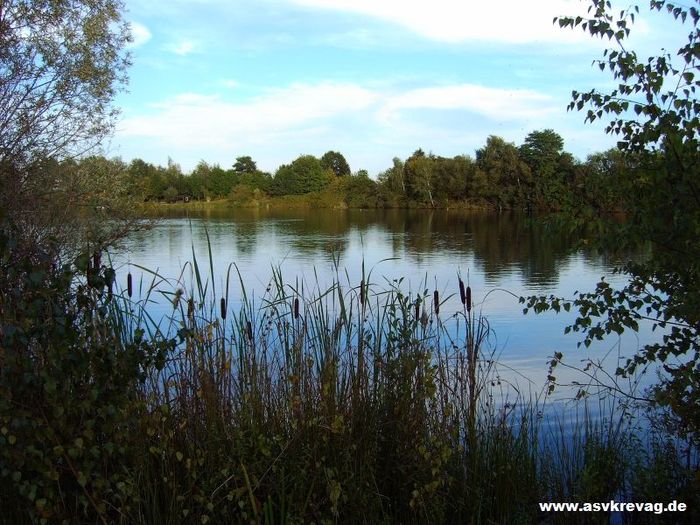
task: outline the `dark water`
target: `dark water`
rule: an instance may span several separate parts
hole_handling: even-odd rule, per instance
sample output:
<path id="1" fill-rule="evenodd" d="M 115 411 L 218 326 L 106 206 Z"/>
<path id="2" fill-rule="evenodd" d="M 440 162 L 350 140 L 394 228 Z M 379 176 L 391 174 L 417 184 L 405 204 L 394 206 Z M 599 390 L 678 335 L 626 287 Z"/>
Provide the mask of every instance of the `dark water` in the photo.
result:
<path id="1" fill-rule="evenodd" d="M 571 298 L 576 290 L 590 290 L 601 277 L 613 283 L 621 280 L 611 272 L 631 254 L 613 257 L 576 249 L 579 240 L 522 215 L 456 211 L 398 210 L 265 210 L 260 209 L 176 214 L 164 217 L 153 229 L 135 234 L 116 258 L 120 280 L 130 270 L 136 279 L 143 273 L 136 265 L 159 271 L 159 275 L 182 281 L 169 283 L 173 288 L 191 282 L 191 266 L 183 268 L 195 256 L 203 273 L 209 274 L 210 248 L 216 287 L 222 290 L 229 265 L 234 262 L 244 279 L 248 293 L 260 297 L 270 281 L 273 267 L 279 267 L 286 282 L 304 281 L 309 288 L 329 286 L 336 275 L 353 285 L 360 284 L 363 263 L 378 290 L 399 279 L 405 292 L 438 289 L 443 297 L 458 293 L 458 274 L 471 285 L 478 308 L 488 319 L 493 330 L 492 347 L 502 365 L 503 374 L 521 390 L 540 391 L 546 379 L 548 359 L 557 351 L 563 352 L 567 363 L 579 366 L 585 358 L 601 359 L 607 370 L 614 370 L 623 357 L 629 356 L 652 337 L 648 331 L 611 338 L 589 349 L 577 349 L 578 334 L 563 335 L 564 327 L 574 319 L 574 314 L 523 315 L 517 296 L 552 294 Z M 562 382 L 586 381 L 586 377 L 571 370 L 560 369 L 557 375 Z M 456 295 L 443 308 L 443 317 L 460 309 Z M 230 284 L 235 309 L 237 282 Z"/>

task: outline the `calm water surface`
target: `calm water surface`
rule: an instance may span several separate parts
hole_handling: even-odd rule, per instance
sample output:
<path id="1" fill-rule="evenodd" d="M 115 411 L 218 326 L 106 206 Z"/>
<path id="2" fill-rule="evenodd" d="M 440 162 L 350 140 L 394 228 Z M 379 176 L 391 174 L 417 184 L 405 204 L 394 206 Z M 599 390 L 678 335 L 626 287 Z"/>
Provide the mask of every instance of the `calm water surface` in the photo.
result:
<path id="1" fill-rule="evenodd" d="M 575 318 L 572 314 L 524 315 L 516 296 L 547 293 L 571 298 L 576 290 L 590 290 L 603 275 L 610 282 L 620 282 L 611 272 L 623 259 L 574 249 L 579 239 L 550 231 L 545 225 L 514 214 L 491 214 L 480 212 L 409 210 L 261 210 L 257 209 L 176 214 L 164 217 L 153 229 L 134 234 L 115 258 L 121 283 L 128 272 L 149 281 L 151 276 L 136 266 L 146 267 L 174 280 L 163 288 L 178 286 L 174 279 L 182 275 L 187 290 L 192 268 L 186 265 L 195 255 L 203 272 L 208 274 L 210 246 L 216 287 L 222 291 L 229 263 L 235 263 L 244 279 L 248 293 L 260 298 L 272 277 L 272 267 L 280 267 L 286 282 L 304 281 L 312 289 L 317 281 L 322 289 L 333 282 L 337 262 L 341 277 L 356 286 L 360 282 L 363 262 L 378 290 L 387 287 L 386 281 L 402 279 L 401 286 L 406 292 L 438 289 L 442 296 L 456 294 L 440 311 L 444 319 L 461 308 L 458 299 L 458 274 L 471 285 L 477 306 L 488 319 L 494 332 L 493 345 L 508 378 L 523 388 L 539 391 L 546 380 L 548 359 L 558 350 L 564 353 L 566 362 L 579 365 L 584 358 L 605 359 L 607 370 L 615 370 L 620 356 L 628 356 L 653 337 L 646 331 L 612 338 L 588 350 L 577 349 L 578 334 L 563 335 L 564 326 Z M 560 369 L 558 379 L 583 381 L 586 377 Z M 230 294 L 234 309 L 240 287 L 235 279 Z M 157 315 L 167 315 L 168 305 L 153 306 Z"/>

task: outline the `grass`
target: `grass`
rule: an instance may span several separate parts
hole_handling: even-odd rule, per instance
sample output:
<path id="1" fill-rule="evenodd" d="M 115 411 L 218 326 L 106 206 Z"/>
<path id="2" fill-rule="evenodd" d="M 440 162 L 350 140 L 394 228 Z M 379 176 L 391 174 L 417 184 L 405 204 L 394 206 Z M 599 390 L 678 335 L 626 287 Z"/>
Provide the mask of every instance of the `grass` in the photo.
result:
<path id="1" fill-rule="evenodd" d="M 475 308 L 471 289 L 460 283 L 461 309 L 445 313 L 446 298 L 422 285 L 420 292 L 404 292 L 401 280 L 378 284 L 371 271 L 363 269 L 360 283 L 353 283 L 338 269 L 331 285 L 286 280 L 275 267 L 263 297 L 248 296 L 246 277 L 229 265 L 223 287 L 217 290 L 211 253 L 206 270 L 194 258 L 173 283 L 151 271 L 149 280 L 113 293 L 95 292 L 90 315 L 76 318 L 82 335 L 97 327 L 102 345 L 92 336 L 77 339 L 82 353 L 68 352 L 60 363 L 88 359 L 79 382 L 64 388 L 66 399 L 35 397 L 26 388 L 28 416 L 14 416 L 6 404 L 2 422 L 23 448 L 22 454 L 5 456 L 0 488 L 4 523 L 69 521 L 85 523 L 519 523 L 609 522 L 609 515 L 542 514 L 539 501 L 630 501 L 654 496 L 652 479 L 664 479 L 663 498 L 686 497 L 688 505 L 697 504 L 697 462 L 681 464 L 677 443 L 664 437 L 652 448 L 634 446 L 637 437 L 626 416 L 611 409 L 607 418 L 590 418 L 585 412 L 574 423 L 544 424 L 542 414 L 548 411 L 547 397 L 527 397 L 499 382 L 488 322 Z M 138 366 L 114 388 L 113 412 L 106 412 L 101 392 L 112 373 L 97 375 L 106 356 L 111 367 L 130 356 Z M 45 421 L 49 428 L 66 427 L 54 440 L 37 442 L 27 422 Z M 160 297 L 172 303 L 171 314 L 161 321 L 148 317 L 149 304 Z M 50 375 L 51 353 L 30 361 L 24 374 Z M 38 453 L 54 459 L 32 468 L 23 458 Z M 20 392 L 11 378 L 3 376 L 3 389 Z M 629 523 L 660 518 L 629 515 Z M 680 518 L 691 524 L 699 509 Z M 88 402 L 70 398 L 85 390 Z M 118 452 L 100 455 L 109 444 Z M 70 377 L 62 367 L 56 379 Z"/>

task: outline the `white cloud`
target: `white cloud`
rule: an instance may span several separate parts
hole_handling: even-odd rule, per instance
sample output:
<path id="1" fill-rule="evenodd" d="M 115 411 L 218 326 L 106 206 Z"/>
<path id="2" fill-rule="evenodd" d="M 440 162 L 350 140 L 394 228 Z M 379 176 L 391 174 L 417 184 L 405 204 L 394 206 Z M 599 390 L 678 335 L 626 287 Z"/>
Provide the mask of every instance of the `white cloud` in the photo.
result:
<path id="1" fill-rule="evenodd" d="M 226 164 L 234 154 L 245 153 L 259 159 L 261 168 L 271 170 L 303 153 L 320 154 L 330 149 L 340 149 L 354 165 L 371 169 L 375 173 L 386 167 L 394 155 L 407 155 L 417 147 L 432 149 L 440 154 L 471 153 L 490 133 L 501 134 L 512 141 L 521 131 L 556 126 L 557 112 L 565 114 L 564 105 L 543 94 L 528 90 L 494 88 L 470 84 L 462 84 L 405 90 L 372 89 L 356 84 L 323 82 L 316 84 L 293 84 L 283 88 L 267 89 L 261 96 L 243 101 L 229 101 L 221 95 L 206 95 L 199 93 L 183 93 L 152 105 L 147 113 L 127 117 L 118 125 L 117 138 L 128 157 L 138 157 L 157 162 L 172 154 L 188 170 L 200 159 Z M 445 116 L 453 113 L 459 116 L 445 121 Z M 425 110 L 417 119 L 414 110 Z"/>
<path id="2" fill-rule="evenodd" d="M 462 110 L 477 114 L 493 120 L 519 120 L 536 118 L 560 109 L 547 95 L 531 90 L 494 88 L 471 84 L 460 84 L 456 85 L 424 88 L 411 90 L 393 97 L 383 106 L 379 113 L 381 120 L 388 123 L 396 119 L 401 110 L 413 109 Z"/>
<path id="3" fill-rule="evenodd" d="M 189 40 L 185 40 L 178 43 L 172 46 L 170 50 L 174 53 L 181 56 L 185 56 L 193 52 L 196 48 L 195 42 Z"/>
<path id="4" fill-rule="evenodd" d="M 588 38 L 578 31 L 562 30 L 552 24 L 553 18 L 557 16 L 585 14 L 585 4 L 575 0 L 500 0 L 496 2 L 481 2 L 461 0 L 433 0 L 429 2 L 422 0 L 287 0 L 297 5 L 355 13 L 374 17 L 400 25 L 424 37 L 434 40 L 447 42 L 480 41 L 514 43 L 576 41 Z"/>
<path id="5" fill-rule="evenodd" d="M 283 89 L 270 89 L 262 96 L 245 103 L 232 103 L 215 96 L 187 93 L 179 95 L 154 106 L 155 113 L 127 118 L 120 125 L 120 135 L 124 137 L 142 137 L 154 139 L 173 148 L 228 147 L 238 143 L 261 142 L 281 134 L 298 132 L 316 121 L 354 112 L 367 107 L 375 101 L 375 95 L 362 87 L 346 84 L 322 83 L 317 85 L 295 84 Z"/>
<path id="6" fill-rule="evenodd" d="M 148 28 L 144 25 L 138 22 L 131 21 L 130 24 L 132 39 L 130 46 L 134 48 L 139 47 L 145 44 L 152 39 L 152 35 Z"/>

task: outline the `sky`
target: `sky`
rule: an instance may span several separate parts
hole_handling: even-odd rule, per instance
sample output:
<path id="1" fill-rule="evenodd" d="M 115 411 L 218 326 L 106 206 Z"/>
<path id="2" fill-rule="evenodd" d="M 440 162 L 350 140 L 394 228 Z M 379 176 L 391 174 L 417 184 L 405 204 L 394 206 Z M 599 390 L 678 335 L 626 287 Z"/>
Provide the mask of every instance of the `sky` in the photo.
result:
<path id="1" fill-rule="evenodd" d="M 328 150 L 341 151 L 354 172 L 364 168 L 373 176 L 391 167 L 393 157 L 406 158 L 419 148 L 440 156 L 471 155 L 485 144 L 488 135 L 497 135 L 519 146 L 530 131 L 552 128 L 564 138 L 566 149 L 580 159 L 616 144 L 600 124 L 584 124 L 584 114 L 566 111 L 572 90 L 609 89 L 615 86 L 609 72 L 602 73 L 592 63 L 609 44 L 552 24 L 554 16 L 585 14 L 588 3 L 580 0 L 429 0 L 124 0 L 134 41 L 129 45 L 132 61 L 128 89 L 115 100 L 122 112 L 106 153 L 129 161 L 135 157 L 163 166 L 170 158 L 188 172 L 203 160 L 229 169 L 238 156 L 250 155 L 261 169 L 271 172 L 305 153 L 320 156 Z M 630 46 L 641 51 L 656 52 L 679 36 L 678 25 L 659 15 L 645 15 L 643 10 L 634 27 Z"/>

